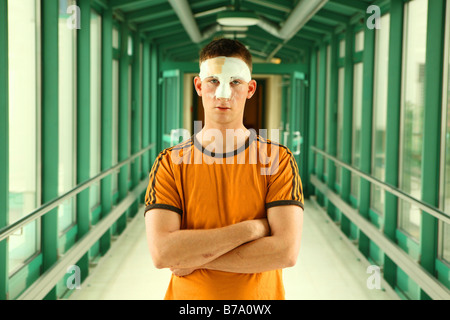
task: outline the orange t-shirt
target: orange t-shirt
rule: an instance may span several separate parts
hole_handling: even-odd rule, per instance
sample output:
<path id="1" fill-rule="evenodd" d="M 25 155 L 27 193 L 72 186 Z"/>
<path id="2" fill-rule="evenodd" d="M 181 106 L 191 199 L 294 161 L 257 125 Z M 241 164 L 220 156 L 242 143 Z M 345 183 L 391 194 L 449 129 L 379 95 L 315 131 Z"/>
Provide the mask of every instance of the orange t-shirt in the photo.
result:
<path id="1" fill-rule="evenodd" d="M 263 138 L 256 134 L 254 130 L 250 130 L 251 134 L 244 145 L 233 152 L 225 153 L 216 153 L 205 150 L 195 136 L 173 147 L 163 150 L 156 159 L 149 175 L 149 183 L 146 194 L 146 212 L 154 208 L 159 208 L 171 210 L 181 215 L 181 229 L 209 229 L 223 227 L 243 221 L 267 217 L 267 209 L 274 206 L 289 205 L 297 205 L 303 208 L 303 194 L 301 181 L 296 162 L 291 152 L 287 147 Z M 282 280 L 282 269 L 253 274 L 246 274 L 200 269 L 187 276 L 181 277 L 172 275 L 165 299 L 186 300 L 257 300 L 284 299 L 284 288 Z"/>

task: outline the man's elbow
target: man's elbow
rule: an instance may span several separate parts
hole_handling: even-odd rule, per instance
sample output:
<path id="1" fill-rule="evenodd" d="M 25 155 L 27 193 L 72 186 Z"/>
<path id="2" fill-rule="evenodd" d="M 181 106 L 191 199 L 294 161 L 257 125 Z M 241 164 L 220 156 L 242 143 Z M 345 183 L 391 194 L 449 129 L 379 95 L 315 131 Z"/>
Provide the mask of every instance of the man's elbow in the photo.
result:
<path id="1" fill-rule="evenodd" d="M 286 247 L 284 251 L 284 264 L 286 268 L 293 267 L 296 265 L 298 259 L 299 251 L 300 246 L 299 243 L 289 243 Z"/>
<path id="2" fill-rule="evenodd" d="M 163 250 L 155 245 L 154 245 L 150 247 L 150 253 L 154 267 L 158 269 L 170 268 L 172 266 L 171 265 L 168 258 L 168 254 Z"/>

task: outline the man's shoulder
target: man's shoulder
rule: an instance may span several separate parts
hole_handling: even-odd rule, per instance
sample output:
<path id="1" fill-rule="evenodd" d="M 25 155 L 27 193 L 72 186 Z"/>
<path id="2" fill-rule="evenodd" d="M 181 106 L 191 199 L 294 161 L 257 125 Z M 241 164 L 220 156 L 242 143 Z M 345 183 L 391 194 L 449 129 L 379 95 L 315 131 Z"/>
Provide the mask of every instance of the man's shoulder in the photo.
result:
<path id="1" fill-rule="evenodd" d="M 288 156 L 292 155 L 291 151 L 286 145 L 282 144 L 278 141 L 265 138 L 259 135 L 257 135 L 257 139 L 260 148 L 268 147 L 271 148 L 275 148 L 275 151 L 279 153 L 277 154 Z"/>

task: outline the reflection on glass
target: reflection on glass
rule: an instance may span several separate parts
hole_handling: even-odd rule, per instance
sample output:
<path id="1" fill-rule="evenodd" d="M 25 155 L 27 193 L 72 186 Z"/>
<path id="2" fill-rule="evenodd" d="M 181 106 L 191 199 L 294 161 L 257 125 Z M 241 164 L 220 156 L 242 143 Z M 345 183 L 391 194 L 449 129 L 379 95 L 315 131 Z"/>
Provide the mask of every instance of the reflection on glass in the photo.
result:
<path id="1" fill-rule="evenodd" d="M 8 223 L 12 224 L 33 211 L 40 204 L 38 189 L 38 144 L 36 139 L 38 131 L 39 85 L 39 61 L 40 57 L 39 40 L 40 22 L 39 16 L 40 0 L 9 0 L 7 4 L 8 8 L 8 46 L 9 86 L 9 184 Z M 35 221 L 28 224 L 8 238 L 9 259 L 8 268 L 10 275 L 18 270 L 26 260 L 40 250 L 39 238 L 39 222 Z"/>
<path id="2" fill-rule="evenodd" d="M 400 173 L 401 171 L 400 187 L 403 191 L 418 199 L 421 197 L 421 173 L 423 130 L 424 104 L 424 84 L 426 49 L 427 14 L 428 4 L 428 0 L 416 0 L 405 4 L 404 53 L 405 51 L 403 70 L 402 132 L 401 135 Z M 419 241 L 420 233 L 420 222 L 421 214 L 420 209 L 404 201 L 400 200 L 399 221 L 400 228 L 415 239 Z"/>
<path id="3" fill-rule="evenodd" d="M 361 129 L 362 98 L 363 78 L 363 63 L 358 63 L 354 65 L 353 97 L 353 114 L 352 137 L 352 166 L 359 168 L 360 162 L 360 151 Z M 351 193 L 357 200 L 359 197 L 359 185 L 360 179 L 357 174 L 351 173 Z"/>
<path id="4" fill-rule="evenodd" d="M 337 139 L 336 143 L 337 157 L 341 161 L 343 157 L 342 151 L 341 142 L 343 130 L 343 112 L 344 104 L 343 106 L 344 98 L 344 88 L 345 72 L 344 68 L 339 68 L 338 73 L 338 94 L 337 117 Z M 339 165 L 336 169 L 336 183 L 340 185 L 341 172 L 341 168 Z"/>
<path id="5" fill-rule="evenodd" d="M 385 180 L 386 135 L 387 92 L 388 86 L 388 72 L 389 50 L 389 28 L 385 27 L 375 31 L 374 91 L 373 110 L 373 116 L 372 171 L 372 175 L 376 178 L 383 181 Z M 384 214 L 384 199 L 385 193 L 381 187 L 371 184 L 371 206 L 378 214 Z M 382 26 L 389 26 L 390 22 L 390 14 L 386 14 L 380 18 Z"/>
<path id="6" fill-rule="evenodd" d="M 91 38 L 90 42 L 91 48 L 91 80 L 90 119 L 91 124 L 90 127 L 90 176 L 91 178 L 100 173 L 101 169 L 100 157 L 101 143 L 101 61 L 101 25 L 102 21 L 100 16 L 95 11 L 91 11 Z M 91 186 L 90 191 L 90 207 L 92 211 L 100 204 L 100 181 Z"/>
<path id="7" fill-rule="evenodd" d="M 59 22 L 59 35 L 58 39 L 59 57 L 59 124 L 58 128 L 59 132 L 59 168 L 58 177 L 59 181 L 58 190 L 58 194 L 61 195 L 69 191 L 75 187 L 76 183 L 75 171 L 76 167 L 76 147 L 75 143 L 76 135 L 75 131 L 76 107 L 77 100 L 76 93 L 76 28 L 69 28 L 68 21 L 71 21 L 72 16 L 67 13 L 67 8 L 72 5 L 76 5 L 76 1 L 68 0 L 66 1 L 60 1 Z M 72 197 L 58 207 L 58 230 L 60 234 L 72 225 L 76 221 L 75 208 L 75 198 Z"/>

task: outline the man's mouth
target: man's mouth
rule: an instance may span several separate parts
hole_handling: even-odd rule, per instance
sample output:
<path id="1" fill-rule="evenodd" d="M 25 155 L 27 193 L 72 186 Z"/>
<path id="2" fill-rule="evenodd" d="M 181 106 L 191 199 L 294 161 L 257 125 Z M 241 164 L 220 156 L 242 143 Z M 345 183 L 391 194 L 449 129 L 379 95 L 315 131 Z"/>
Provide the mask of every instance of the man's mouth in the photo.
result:
<path id="1" fill-rule="evenodd" d="M 228 107 L 220 106 L 215 108 L 217 108 L 218 109 L 223 110 L 227 110 L 231 109 Z"/>

